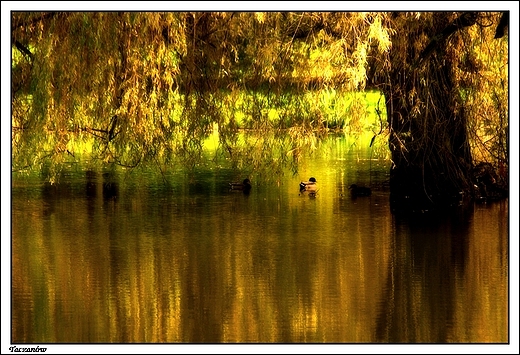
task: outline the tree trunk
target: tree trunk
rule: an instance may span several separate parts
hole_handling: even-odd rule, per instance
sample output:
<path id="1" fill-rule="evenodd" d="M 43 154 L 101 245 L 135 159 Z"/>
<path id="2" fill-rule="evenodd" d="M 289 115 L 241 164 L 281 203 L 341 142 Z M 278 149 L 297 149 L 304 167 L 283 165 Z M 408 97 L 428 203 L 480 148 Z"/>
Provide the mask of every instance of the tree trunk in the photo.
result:
<path id="1" fill-rule="evenodd" d="M 394 49 L 398 54 L 391 56 L 391 68 L 389 74 L 390 85 L 385 86 L 384 92 L 387 99 L 387 109 L 390 132 L 389 145 L 391 152 L 393 164 L 390 175 L 391 201 L 394 210 L 426 211 L 460 204 L 466 196 L 470 196 L 472 192 L 472 158 L 468 138 L 466 117 L 460 103 L 460 93 L 452 79 L 452 61 L 442 44 L 431 50 L 432 45 L 427 46 L 428 52 L 423 51 L 419 56 L 415 47 L 405 39 L 395 42 L 403 46 Z M 422 28 L 423 32 L 431 33 L 432 29 Z M 418 36 L 417 32 L 412 31 L 411 35 Z M 440 36 L 435 36 L 437 42 Z"/>

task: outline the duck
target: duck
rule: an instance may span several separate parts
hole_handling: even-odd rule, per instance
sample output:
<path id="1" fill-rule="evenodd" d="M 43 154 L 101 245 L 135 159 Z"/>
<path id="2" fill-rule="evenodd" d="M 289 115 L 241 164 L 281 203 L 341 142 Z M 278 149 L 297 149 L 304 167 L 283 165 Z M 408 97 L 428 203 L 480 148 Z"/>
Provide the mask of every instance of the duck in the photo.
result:
<path id="1" fill-rule="evenodd" d="M 317 181 L 314 177 L 310 177 L 308 181 L 304 181 L 300 182 L 299 186 L 300 192 L 307 191 L 309 191 L 315 193 L 317 189 Z"/>
<path id="2" fill-rule="evenodd" d="M 352 196 L 354 197 L 363 196 L 370 196 L 371 194 L 371 190 L 369 187 L 359 186 L 355 184 L 351 184 L 349 188 L 350 191 Z"/>
<path id="3" fill-rule="evenodd" d="M 251 182 L 248 178 L 247 178 L 240 182 L 242 183 L 236 182 L 229 183 L 230 187 L 230 190 L 244 191 L 244 193 L 246 193 L 250 191 L 252 187 Z"/>

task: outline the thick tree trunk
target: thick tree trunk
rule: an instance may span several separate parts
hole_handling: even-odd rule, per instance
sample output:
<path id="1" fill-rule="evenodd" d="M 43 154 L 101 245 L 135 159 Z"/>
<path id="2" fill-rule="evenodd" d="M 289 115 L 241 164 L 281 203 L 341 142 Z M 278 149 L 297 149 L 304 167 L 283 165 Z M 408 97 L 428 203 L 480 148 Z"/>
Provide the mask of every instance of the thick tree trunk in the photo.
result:
<path id="1" fill-rule="evenodd" d="M 388 122 L 390 129 L 389 147 L 392 155 L 393 165 L 390 176 L 391 200 L 394 210 L 405 209 L 415 211 L 425 211 L 459 204 L 469 199 L 473 192 L 472 173 L 472 158 L 468 139 L 466 118 L 460 102 L 460 94 L 452 78 L 452 63 L 441 46 L 429 53 L 425 60 L 403 42 L 407 60 L 403 61 L 402 52 L 392 58 L 392 68 L 389 73 L 390 83 L 384 90 L 387 101 Z"/>
<path id="2" fill-rule="evenodd" d="M 462 113 L 457 112 L 456 101 L 450 98 L 457 93 L 451 92 L 446 69 L 442 69 L 432 74 L 443 77 L 444 83 L 433 90 L 416 85 L 415 91 L 419 91 L 416 100 L 430 103 L 418 106 L 411 103 L 402 92 L 390 92 L 386 94 L 389 99 L 387 108 L 389 125 L 391 129 L 390 148 L 394 165 L 390 173 L 391 199 L 394 207 L 421 211 L 461 203 L 464 196 L 470 196 L 472 191 L 471 175 L 472 161 L 467 135 L 465 118 Z"/>

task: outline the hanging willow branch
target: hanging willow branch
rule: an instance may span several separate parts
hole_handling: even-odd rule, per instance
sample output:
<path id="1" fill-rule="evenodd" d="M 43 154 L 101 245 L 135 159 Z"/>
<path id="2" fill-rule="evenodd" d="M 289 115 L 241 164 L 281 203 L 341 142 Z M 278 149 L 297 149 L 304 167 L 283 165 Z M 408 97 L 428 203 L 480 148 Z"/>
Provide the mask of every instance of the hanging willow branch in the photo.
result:
<path id="1" fill-rule="evenodd" d="M 419 57 L 414 67 L 418 67 L 422 65 L 437 48 L 444 45 L 444 43 L 448 38 L 450 36 L 457 31 L 465 27 L 471 26 L 475 24 L 477 20 L 478 16 L 478 12 L 465 12 L 447 26 L 439 33 L 432 38 L 429 43 L 419 56 Z"/>

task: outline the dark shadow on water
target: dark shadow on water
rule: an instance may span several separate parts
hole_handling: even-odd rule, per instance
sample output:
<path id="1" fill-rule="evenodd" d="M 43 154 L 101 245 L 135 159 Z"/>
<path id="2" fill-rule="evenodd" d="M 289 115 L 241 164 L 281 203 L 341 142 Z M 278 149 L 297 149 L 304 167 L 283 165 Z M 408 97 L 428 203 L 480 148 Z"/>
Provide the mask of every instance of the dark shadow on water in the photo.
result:
<path id="1" fill-rule="evenodd" d="M 435 213 L 421 213 L 394 215 L 394 249 L 387 278 L 388 282 L 381 300 L 375 335 L 376 342 L 393 343 L 414 343 L 419 342 L 446 343 L 450 342 L 451 327 L 455 322 L 457 280 L 463 277 L 468 256 L 469 240 L 469 229 L 474 207 L 468 206 Z M 430 341 L 425 341 L 424 334 L 420 333 L 427 328 Z M 416 306 L 420 303 L 421 307 Z"/>

